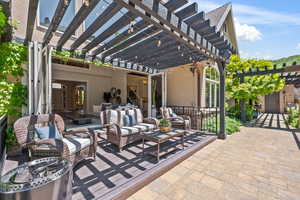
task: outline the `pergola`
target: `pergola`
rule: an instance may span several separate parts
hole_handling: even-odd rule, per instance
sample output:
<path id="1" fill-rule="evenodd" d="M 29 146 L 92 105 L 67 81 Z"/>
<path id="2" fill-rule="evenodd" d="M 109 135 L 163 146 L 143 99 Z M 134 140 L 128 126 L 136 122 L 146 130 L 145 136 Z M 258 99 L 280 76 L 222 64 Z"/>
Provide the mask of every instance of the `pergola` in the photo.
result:
<path id="1" fill-rule="evenodd" d="M 279 68 L 274 64 L 272 69 L 268 69 L 267 65 L 263 70 L 258 68 L 252 68 L 248 71 L 242 70 L 244 71 L 237 71 L 235 75 L 236 78 L 237 76 L 240 80 L 240 84 L 244 82 L 244 78 L 250 76 L 258 76 L 276 74 L 280 74 L 280 77 L 285 80 L 285 84 L 291 84 L 296 86 L 294 87 L 296 87 L 300 86 L 300 65 L 299 65 L 295 62 L 290 66 L 286 66 L 286 64 L 283 64 L 283 66 Z M 241 100 L 240 103 L 241 116 L 241 120 L 244 122 L 246 121 L 245 102 L 244 100 Z"/>
<path id="2" fill-rule="evenodd" d="M 210 20 L 206 18 L 204 12 L 198 12 L 197 2 L 184 7 L 189 2 L 186 0 L 171 0 L 167 1 L 153 0 L 114 0 L 95 20 L 73 43 L 69 49 L 64 48 L 66 43 L 101 0 L 85 0 L 80 8 L 62 35 L 54 48 L 58 50 L 66 49 L 72 51 L 80 51 L 79 57 L 83 57 L 88 60 L 92 60 L 110 63 L 114 66 L 136 70 L 153 74 L 158 74 L 160 70 L 181 65 L 198 62 L 209 59 L 213 60 L 217 62 L 220 74 L 220 137 L 225 138 L 225 75 L 225 66 L 231 54 L 237 53 L 237 50 L 221 31 L 216 32 L 216 27 L 211 25 Z M 37 14 L 39 0 L 30 0 L 26 37 L 24 42 L 30 46 L 30 54 L 29 63 L 32 68 L 33 73 L 29 79 L 32 83 L 29 88 L 29 91 L 36 94 L 43 91 L 37 91 L 36 84 L 43 84 L 36 76 L 33 72 L 40 72 L 38 62 L 45 63 L 45 82 L 44 86 L 46 102 L 48 101 L 48 107 L 51 100 L 46 96 L 51 96 L 51 89 L 48 83 L 51 83 L 51 50 L 53 47 L 49 45 L 54 33 L 57 29 L 70 4 L 71 0 L 59 0 L 56 10 L 41 44 L 34 42 L 32 44 L 34 25 Z M 87 44 L 85 42 L 111 18 L 123 8 L 127 11 L 116 21 L 94 38 Z M 115 37 L 109 41 L 104 43 L 106 39 L 115 34 Z M 38 97 L 34 97 L 28 100 L 38 101 Z M 119 30 L 125 30 L 119 34 Z M 39 51 L 42 57 L 38 57 Z"/>

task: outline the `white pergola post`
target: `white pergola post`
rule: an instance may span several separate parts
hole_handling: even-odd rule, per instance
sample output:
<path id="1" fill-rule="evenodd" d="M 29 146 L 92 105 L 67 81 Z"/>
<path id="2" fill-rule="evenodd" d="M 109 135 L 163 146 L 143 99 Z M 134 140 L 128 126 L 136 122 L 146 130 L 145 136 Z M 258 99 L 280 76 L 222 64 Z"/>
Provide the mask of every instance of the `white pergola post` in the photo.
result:
<path id="1" fill-rule="evenodd" d="M 53 48 L 50 46 L 48 46 L 45 53 L 46 69 L 46 78 L 45 82 L 46 96 L 46 105 L 45 112 L 48 113 L 52 113 L 52 52 Z"/>
<path id="2" fill-rule="evenodd" d="M 48 46 L 42 47 L 42 45 L 35 41 L 36 42 L 29 42 L 28 57 L 28 114 L 32 115 L 33 114 L 38 114 L 51 113 L 52 107 L 51 109 L 52 101 L 52 61 L 51 57 L 52 51 L 52 47 Z"/>
<path id="3" fill-rule="evenodd" d="M 152 115 L 152 77 L 149 73 L 148 78 L 148 117 L 151 117 Z"/>

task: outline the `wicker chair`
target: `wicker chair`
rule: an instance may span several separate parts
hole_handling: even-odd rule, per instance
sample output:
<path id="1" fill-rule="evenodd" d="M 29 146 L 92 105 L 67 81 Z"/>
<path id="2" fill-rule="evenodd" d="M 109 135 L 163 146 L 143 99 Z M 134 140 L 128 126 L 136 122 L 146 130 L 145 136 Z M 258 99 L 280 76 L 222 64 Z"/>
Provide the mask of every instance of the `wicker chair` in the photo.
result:
<path id="1" fill-rule="evenodd" d="M 30 159 L 33 159 L 41 157 L 54 156 L 62 156 L 67 158 L 72 161 L 73 165 L 75 165 L 82 160 L 86 158 L 91 157 L 95 159 L 96 155 L 96 146 L 97 148 L 96 138 L 95 134 L 84 128 L 75 129 L 71 131 L 65 132 L 65 125 L 63 119 L 59 115 L 55 114 L 51 115 L 45 114 L 40 115 L 34 115 L 23 117 L 17 120 L 14 125 L 14 131 L 15 131 L 18 144 L 23 148 L 28 149 Z M 57 128 L 61 135 L 63 139 L 40 139 L 35 136 L 35 127 L 40 127 L 47 126 L 50 124 L 56 124 Z"/>
<path id="2" fill-rule="evenodd" d="M 118 146 L 120 152 L 126 145 L 142 139 L 142 133 L 146 131 L 150 131 L 158 128 L 158 120 L 154 118 L 144 118 L 140 109 L 136 109 L 118 110 L 109 110 L 101 112 L 100 117 L 100 121 L 107 129 L 106 134 L 107 132 L 107 141 Z M 130 115 L 134 115 L 137 120 L 137 124 L 133 126 L 124 126 L 123 120 L 123 116 L 127 114 Z"/>
<path id="3" fill-rule="evenodd" d="M 191 129 L 191 120 L 190 116 L 182 115 L 176 115 L 171 108 L 167 107 L 161 107 L 160 110 L 162 117 L 162 118 L 170 120 L 172 124 L 172 127 L 182 129 L 188 130 Z"/>

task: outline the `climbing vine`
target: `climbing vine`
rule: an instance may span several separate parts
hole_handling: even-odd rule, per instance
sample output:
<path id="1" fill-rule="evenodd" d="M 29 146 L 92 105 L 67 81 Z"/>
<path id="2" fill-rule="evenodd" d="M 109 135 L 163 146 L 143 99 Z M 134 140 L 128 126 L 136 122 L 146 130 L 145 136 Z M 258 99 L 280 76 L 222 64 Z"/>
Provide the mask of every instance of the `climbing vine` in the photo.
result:
<path id="1" fill-rule="evenodd" d="M 2 42 L 0 45 L 0 109 L 0 116 L 7 113 L 8 119 L 8 128 L 6 132 L 5 142 L 8 148 L 12 147 L 15 143 L 16 139 L 12 127 L 12 125 L 17 118 L 20 117 L 21 113 L 22 106 L 26 106 L 27 91 L 25 86 L 20 82 L 23 76 L 25 71 L 22 67 L 22 64 L 27 61 L 27 48 L 23 44 L 12 42 Z M 16 26 L 8 24 L 7 18 L 2 10 L 2 7 L 0 7 L 0 39 L 1 35 L 5 34 L 9 27 L 13 29 Z"/>

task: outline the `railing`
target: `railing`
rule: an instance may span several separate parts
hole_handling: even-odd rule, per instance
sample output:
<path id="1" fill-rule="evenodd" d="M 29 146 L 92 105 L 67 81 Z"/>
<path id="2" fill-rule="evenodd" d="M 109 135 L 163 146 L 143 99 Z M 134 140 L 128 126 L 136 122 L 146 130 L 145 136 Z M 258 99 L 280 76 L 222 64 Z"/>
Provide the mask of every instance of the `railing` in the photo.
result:
<path id="1" fill-rule="evenodd" d="M 200 130 L 205 132 L 209 132 L 218 134 L 220 129 L 219 130 L 220 117 L 219 108 L 215 107 L 204 107 L 184 106 L 167 106 L 171 108 L 172 108 L 173 112 L 174 112 L 179 115 L 186 115 L 191 117 L 191 125 L 193 129 Z"/>
<path id="2" fill-rule="evenodd" d="M 4 116 L 0 116 L 0 175 L 1 175 L 4 163 L 4 162 L 6 155 L 5 145 L 4 141 L 5 133 L 7 126 L 7 119 L 6 115 L 2 115 Z"/>

